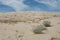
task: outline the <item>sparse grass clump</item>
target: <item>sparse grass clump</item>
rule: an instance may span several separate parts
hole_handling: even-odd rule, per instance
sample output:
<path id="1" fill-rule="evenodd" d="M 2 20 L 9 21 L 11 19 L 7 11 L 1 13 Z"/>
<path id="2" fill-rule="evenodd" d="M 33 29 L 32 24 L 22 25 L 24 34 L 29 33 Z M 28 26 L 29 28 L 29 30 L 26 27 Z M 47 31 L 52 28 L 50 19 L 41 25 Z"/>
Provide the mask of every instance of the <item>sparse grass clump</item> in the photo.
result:
<path id="1" fill-rule="evenodd" d="M 42 31 L 47 29 L 42 25 L 38 25 L 40 26 L 35 27 L 32 29 L 35 34 L 42 34 L 43 32 Z"/>
<path id="2" fill-rule="evenodd" d="M 51 22 L 49 21 L 44 21 L 43 24 L 45 27 L 51 27 Z"/>

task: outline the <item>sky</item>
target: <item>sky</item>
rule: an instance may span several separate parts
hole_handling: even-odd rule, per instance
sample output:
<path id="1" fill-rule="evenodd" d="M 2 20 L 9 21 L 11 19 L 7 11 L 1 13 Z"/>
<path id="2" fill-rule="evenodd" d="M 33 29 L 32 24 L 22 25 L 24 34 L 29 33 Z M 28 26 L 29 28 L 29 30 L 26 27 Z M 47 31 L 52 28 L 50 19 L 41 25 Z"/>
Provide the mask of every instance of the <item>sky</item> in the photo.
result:
<path id="1" fill-rule="evenodd" d="M 23 11 L 41 11 L 54 12 L 60 12 L 60 0 L 0 0 L 0 12 L 10 12 Z"/>

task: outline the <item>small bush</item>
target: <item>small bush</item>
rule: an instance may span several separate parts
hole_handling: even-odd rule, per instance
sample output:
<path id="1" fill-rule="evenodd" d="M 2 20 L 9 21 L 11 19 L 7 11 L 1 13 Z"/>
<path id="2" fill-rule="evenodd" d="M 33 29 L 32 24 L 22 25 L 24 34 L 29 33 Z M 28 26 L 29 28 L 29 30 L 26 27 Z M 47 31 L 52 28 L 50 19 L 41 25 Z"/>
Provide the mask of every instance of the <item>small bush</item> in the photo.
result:
<path id="1" fill-rule="evenodd" d="M 52 37 L 51 40 L 60 40 L 60 38 L 56 38 Z"/>
<path id="2" fill-rule="evenodd" d="M 51 27 L 51 22 L 49 21 L 44 21 L 43 24 L 45 27 Z"/>
<path id="3" fill-rule="evenodd" d="M 44 25 L 40 25 L 32 29 L 35 34 L 42 34 L 43 32 L 41 31 L 46 30 L 46 27 L 42 26 Z"/>

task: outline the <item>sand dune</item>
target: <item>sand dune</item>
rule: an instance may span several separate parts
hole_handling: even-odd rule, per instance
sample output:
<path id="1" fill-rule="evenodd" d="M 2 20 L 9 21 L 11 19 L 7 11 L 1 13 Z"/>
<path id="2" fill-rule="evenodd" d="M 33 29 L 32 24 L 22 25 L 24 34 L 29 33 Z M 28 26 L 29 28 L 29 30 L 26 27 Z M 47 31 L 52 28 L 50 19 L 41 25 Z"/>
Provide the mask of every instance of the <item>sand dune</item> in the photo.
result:
<path id="1" fill-rule="evenodd" d="M 0 40 L 60 40 L 60 14 L 59 13 L 45 12 L 13 12 L 11 13 L 0 13 Z M 50 21 L 52 26 L 53 27 L 47 27 L 47 30 L 43 31 L 46 33 L 42 34 L 34 34 L 32 31 L 32 27 L 37 26 L 43 23 L 43 21 L 46 21 L 44 20 Z M 56 38 L 54 39 L 51 38 Z"/>

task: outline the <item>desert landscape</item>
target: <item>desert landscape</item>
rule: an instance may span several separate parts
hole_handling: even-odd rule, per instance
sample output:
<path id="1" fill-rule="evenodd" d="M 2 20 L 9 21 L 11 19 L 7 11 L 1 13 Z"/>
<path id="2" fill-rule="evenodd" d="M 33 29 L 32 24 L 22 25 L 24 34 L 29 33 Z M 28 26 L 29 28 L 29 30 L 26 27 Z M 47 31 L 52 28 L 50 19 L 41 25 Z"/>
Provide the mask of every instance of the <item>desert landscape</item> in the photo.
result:
<path id="1" fill-rule="evenodd" d="M 0 40 L 60 40 L 60 13 L 48 12 L 9 12 L 5 13 L 0 13 Z"/>

